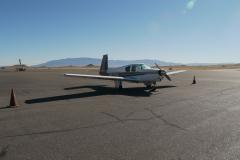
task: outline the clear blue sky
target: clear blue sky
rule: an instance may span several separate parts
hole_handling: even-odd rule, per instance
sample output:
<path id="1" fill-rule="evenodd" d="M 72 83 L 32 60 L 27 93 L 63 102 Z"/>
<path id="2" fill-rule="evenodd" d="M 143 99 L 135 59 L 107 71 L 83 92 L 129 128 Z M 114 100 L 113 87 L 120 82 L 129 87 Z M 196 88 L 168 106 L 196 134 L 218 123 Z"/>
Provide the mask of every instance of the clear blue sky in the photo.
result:
<path id="1" fill-rule="evenodd" d="M 111 59 L 141 59 L 145 58 L 176 62 L 188 63 L 205 62 L 240 62 L 240 0 L 0 0 L 0 65 L 11 65 L 17 63 L 18 58 L 22 58 L 24 62 L 29 65 L 36 64 L 50 60 L 71 57 L 101 57 L 103 53 L 108 53 Z"/>

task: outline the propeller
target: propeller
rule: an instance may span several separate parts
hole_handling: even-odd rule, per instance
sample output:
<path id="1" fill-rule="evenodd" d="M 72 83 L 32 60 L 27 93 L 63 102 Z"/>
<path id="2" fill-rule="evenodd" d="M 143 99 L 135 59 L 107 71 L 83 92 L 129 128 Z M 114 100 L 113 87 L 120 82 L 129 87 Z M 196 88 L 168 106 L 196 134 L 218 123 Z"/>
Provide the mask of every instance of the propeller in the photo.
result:
<path id="1" fill-rule="evenodd" d="M 158 72 L 160 76 L 164 76 L 165 77 L 170 81 L 171 81 L 171 78 L 168 76 L 166 71 L 161 69 L 159 65 L 155 63 L 156 67 L 160 70 Z"/>

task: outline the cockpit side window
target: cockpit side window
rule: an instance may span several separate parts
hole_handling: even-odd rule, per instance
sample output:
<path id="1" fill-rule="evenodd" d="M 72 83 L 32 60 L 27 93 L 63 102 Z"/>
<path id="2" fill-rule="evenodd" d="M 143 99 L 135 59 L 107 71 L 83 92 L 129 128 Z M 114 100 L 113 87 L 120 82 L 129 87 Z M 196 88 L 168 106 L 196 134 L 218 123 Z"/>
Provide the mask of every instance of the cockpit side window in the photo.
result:
<path id="1" fill-rule="evenodd" d="M 136 67 L 136 71 L 141 71 L 142 69 L 142 65 L 137 65 Z"/>
<path id="2" fill-rule="evenodd" d="M 139 72 L 143 69 L 141 64 L 134 64 L 136 65 L 132 65 L 132 72 Z"/>
<path id="3" fill-rule="evenodd" d="M 141 64 L 134 64 L 132 65 L 126 66 L 125 69 L 126 72 L 141 72 L 144 68 L 145 70 L 145 66 Z"/>
<path id="4" fill-rule="evenodd" d="M 131 70 L 132 72 L 136 72 L 136 71 L 137 66 L 136 65 L 132 65 L 132 69 Z"/>
<path id="5" fill-rule="evenodd" d="M 125 69 L 126 72 L 130 72 L 130 66 L 127 66 Z"/>

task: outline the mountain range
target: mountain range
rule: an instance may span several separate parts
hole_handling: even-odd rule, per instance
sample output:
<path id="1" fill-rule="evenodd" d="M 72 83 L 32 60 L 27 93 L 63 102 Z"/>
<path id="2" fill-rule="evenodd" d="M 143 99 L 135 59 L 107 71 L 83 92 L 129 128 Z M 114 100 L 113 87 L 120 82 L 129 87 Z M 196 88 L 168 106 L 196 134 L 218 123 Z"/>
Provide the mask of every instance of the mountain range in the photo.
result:
<path id="1" fill-rule="evenodd" d="M 83 57 L 81 58 L 69 58 L 56 60 L 48 61 L 48 62 L 36 65 L 33 67 L 56 67 L 73 66 L 85 66 L 90 64 L 98 66 L 100 66 L 101 62 L 101 59 L 95 58 L 89 58 Z M 139 60 L 109 60 L 109 66 L 115 67 L 129 64 L 142 63 L 153 66 L 156 63 L 161 66 L 170 66 L 183 65 L 180 63 L 166 62 L 164 61 L 148 59 L 143 59 Z"/>

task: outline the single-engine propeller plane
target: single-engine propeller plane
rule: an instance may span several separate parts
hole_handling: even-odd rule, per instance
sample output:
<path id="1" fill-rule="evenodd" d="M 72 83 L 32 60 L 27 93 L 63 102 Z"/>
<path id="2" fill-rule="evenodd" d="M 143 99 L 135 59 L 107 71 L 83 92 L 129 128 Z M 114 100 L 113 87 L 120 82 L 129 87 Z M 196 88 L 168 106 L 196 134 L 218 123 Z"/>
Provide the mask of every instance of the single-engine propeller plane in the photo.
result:
<path id="1" fill-rule="evenodd" d="M 99 75 L 76 74 L 73 74 L 67 73 L 63 75 L 70 77 L 87 78 L 95 79 L 112 80 L 115 82 L 115 88 L 119 88 L 120 90 L 123 86 L 122 85 L 123 80 L 124 81 L 136 83 L 142 83 L 149 89 L 153 88 L 156 86 L 156 82 L 158 81 L 162 81 L 164 77 L 170 81 L 172 79 L 168 76 L 171 75 L 179 73 L 184 72 L 186 71 L 184 70 L 183 70 L 167 72 L 166 71 L 161 69 L 157 64 L 155 64 L 157 68 L 151 68 L 151 67 L 144 64 L 130 64 L 125 66 L 114 68 L 108 68 L 108 55 L 103 55 L 103 56 L 100 68 Z"/>

